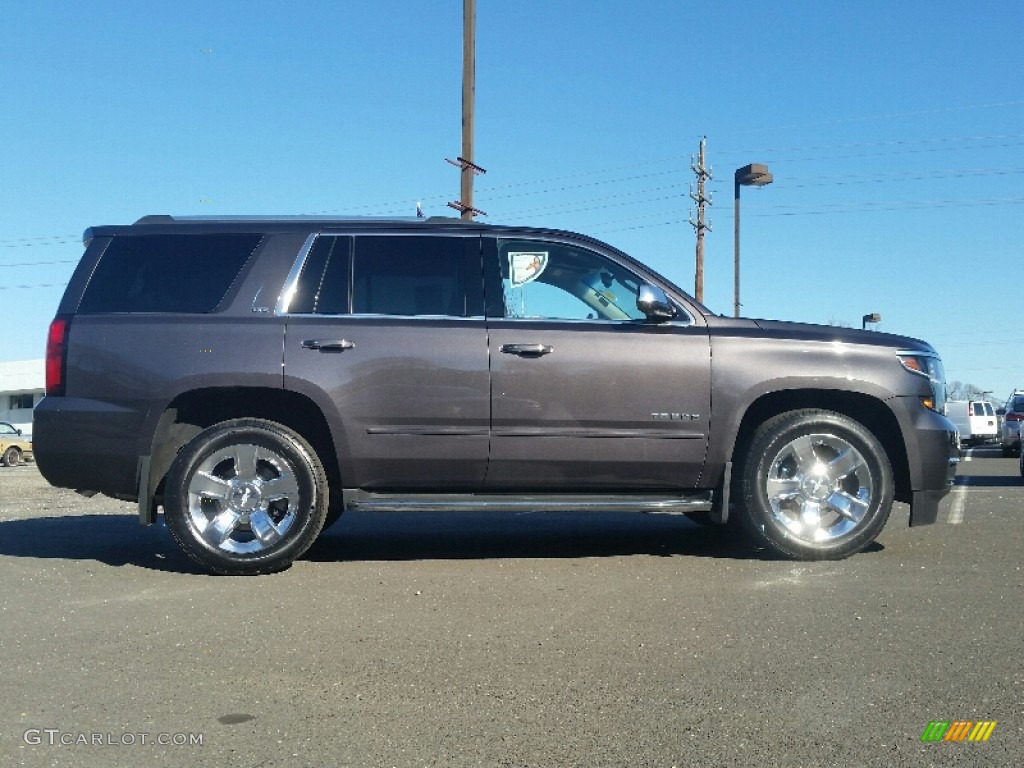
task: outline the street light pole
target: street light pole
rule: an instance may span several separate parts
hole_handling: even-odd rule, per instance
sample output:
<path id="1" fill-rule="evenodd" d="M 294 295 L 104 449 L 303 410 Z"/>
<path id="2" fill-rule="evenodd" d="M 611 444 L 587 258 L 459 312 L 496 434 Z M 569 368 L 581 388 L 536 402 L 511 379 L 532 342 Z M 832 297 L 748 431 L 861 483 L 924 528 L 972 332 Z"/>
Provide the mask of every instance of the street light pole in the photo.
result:
<path id="1" fill-rule="evenodd" d="M 734 176 L 734 317 L 740 317 L 740 186 L 764 186 L 773 182 L 773 176 L 764 164 L 750 164 L 736 170 Z"/>

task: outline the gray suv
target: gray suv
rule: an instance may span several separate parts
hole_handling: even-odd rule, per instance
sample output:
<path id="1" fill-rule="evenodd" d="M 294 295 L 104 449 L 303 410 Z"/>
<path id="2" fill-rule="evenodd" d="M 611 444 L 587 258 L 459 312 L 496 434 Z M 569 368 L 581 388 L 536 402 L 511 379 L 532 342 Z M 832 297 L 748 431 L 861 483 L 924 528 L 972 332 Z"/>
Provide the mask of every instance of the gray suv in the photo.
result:
<path id="1" fill-rule="evenodd" d="M 189 556 L 216 574 L 258 574 L 284 569 L 346 510 L 634 510 L 677 513 L 743 530 L 755 545 L 792 559 L 841 558 L 864 549 L 884 527 L 894 500 L 910 503 L 910 525 L 934 523 L 940 499 L 948 492 L 959 456 L 954 426 L 943 416 L 943 367 L 931 345 L 882 333 L 716 316 L 661 276 L 603 242 L 563 231 L 487 225 L 456 220 L 186 219 L 149 215 L 132 225 L 86 229 L 86 248 L 50 327 L 47 352 L 47 395 L 35 410 L 35 450 L 40 470 L 51 484 L 137 502 L 141 523 L 152 524 L 160 508 L 175 540 Z"/>

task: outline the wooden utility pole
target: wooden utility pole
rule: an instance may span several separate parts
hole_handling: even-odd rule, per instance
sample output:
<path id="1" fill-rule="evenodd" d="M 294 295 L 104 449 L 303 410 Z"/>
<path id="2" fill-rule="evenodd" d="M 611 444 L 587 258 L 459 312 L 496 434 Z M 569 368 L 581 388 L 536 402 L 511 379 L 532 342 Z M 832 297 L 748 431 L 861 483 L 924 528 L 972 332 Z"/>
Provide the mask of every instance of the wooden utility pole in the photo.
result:
<path id="1" fill-rule="evenodd" d="M 711 170 L 705 166 L 705 156 L 706 136 L 700 143 L 698 159 L 695 163 L 691 155 L 691 168 L 697 176 L 697 192 L 693 192 L 691 187 L 690 196 L 697 204 L 697 219 L 690 217 L 690 223 L 696 230 L 695 298 L 699 302 L 703 302 L 704 275 L 704 230 L 711 231 L 710 221 L 705 221 L 705 206 L 711 204 L 711 199 L 705 195 L 705 183 L 712 178 Z"/>
<path id="2" fill-rule="evenodd" d="M 464 36 L 462 110 L 462 158 L 472 165 L 474 158 L 474 116 L 475 84 L 475 48 L 476 0 L 464 0 Z M 473 168 L 463 167 L 461 173 L 461 202 L 467 207 L 462 213 L 462 219 L 473 219 Z"/>
<path id="3" fill-rule="evenodd" d="M 463 35 L 464 41 L 463 62 L 462 115 L 462 152 L 457 161 L 447 160 L 461 169 L 460 197 L 458 201 L 449 202 L 448 206 L 460 211 L 462 220 L 472 220 L 476 214 L 486 214 L 473 206 L 473 181 L 475 174 L 487 172 L 473 162 L 474 148 L 475 71 L 475 48 L 476 0 L 464 0 L 464 14 Z"/>

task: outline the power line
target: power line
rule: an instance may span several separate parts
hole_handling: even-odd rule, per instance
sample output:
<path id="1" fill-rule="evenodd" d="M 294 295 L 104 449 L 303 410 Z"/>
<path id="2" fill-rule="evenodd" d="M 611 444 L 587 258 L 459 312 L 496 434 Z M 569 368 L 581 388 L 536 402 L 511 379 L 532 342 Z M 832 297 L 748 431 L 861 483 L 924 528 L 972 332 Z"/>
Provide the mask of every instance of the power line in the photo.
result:
<path id="1" fill-rule="evenodd" d="M 774 161 L 787 163 L 887 156 L 897 151 L 903 154 L 932 152 L 995 149 L 1024 145 L 1024 133 L 894 140 L 890 141 L 829 144 L 752 149 L 726 149 L 715 151 L 718 156 L 759 154 L 773 157 Z M 685 168 L 619 177 L 582 184 L 568 185 L 496 196 L 488 193 L 584 178 L 652 165 L 663 165 L 667 162 L 689 160 L 685 155 L 672 155 L 663 157 L 553 177 L 529 180 L 491 187 L 480 187 L 477 192 L 491 200 L 499 200 L 569 191 L 596 186 L 621 183 L 685 172 Z M 31 247 L 81 242 L 78 235 L 53 235 L 37 237 L 0 240 L 0 248 Z M 407 210 L 411 204 L 407 201 L 391 201 L 372 204 L 311 212 L 317 215 L 358 211 L 374 211 L 383 216 Z M 870 153 L 778 158 L 779 153 L 810 152 L 873 148 L 877 147 L 893 148 L 893 152 Z M 792 189 L 815 185 L 794 185 L 788 182 L 800 178 L 828 178 L 827 185 L 832 186 L 869 182 L 853 179 L 838 180 L 822 176 L 816 177 L 788 176 L 780 181 Z M 955 177 L 956 172 L 893 172 L 894 178 L 900 174 L 913 174 L 906 179 Z M 1020 173 L 1023 169 L 990 169 L 975 175 L 1009 175 Z M 449 195 L 418 196 L 423 201 L 444 204 Z M 995 141 L 1004 143 L 970 147 L 971 143 Z M 931 111 L 907 114 L 930 114 Z M 921 144 L 923 148 L 907 150 Z M 948 110 L 972 109 L 965 107 Z M 854 120 L 872 118 L 850 118 Z"/>
<path id="2" fill-rule="evenodd" d="M 68 283 L 51 283 L 27 285 L 20 285 L 0 286 L 0 290 L 29 289 L 47 288 L 56 287 L 66 287 Z"/>
<path id="3" fill-rule="evenodd" d="M 25 262 L 9 264 L 4 264 L 0 263 L 0 267 L 24 267 L 45 266 L 63 264 L 69 264 L 78 263 L 77 258 L 72 260 L 63 260 L 43 262 Z"/>

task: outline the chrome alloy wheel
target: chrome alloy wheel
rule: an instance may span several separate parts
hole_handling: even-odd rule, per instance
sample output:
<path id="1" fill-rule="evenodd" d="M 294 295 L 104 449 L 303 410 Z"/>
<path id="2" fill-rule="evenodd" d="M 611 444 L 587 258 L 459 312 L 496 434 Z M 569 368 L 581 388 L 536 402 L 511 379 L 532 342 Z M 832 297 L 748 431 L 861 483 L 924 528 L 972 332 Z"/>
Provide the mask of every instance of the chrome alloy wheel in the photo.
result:
<path id="1" fill-rule="evenodd" d="M 235 554 L 251 554 L 270 548 L 285 537 L 296 522 L 300 492 L 295 469 L 283 455 L 266 447 L 243 443 L 228 446 L 213 453 L 199 464 L 188 485 L 188 521 L 198 536 L 211 548 Z"/>
<path id="2" fill-rule="evenodd" d="M 857 529 L 871 508 L 876 482 L 867 459 L 850 443 L 834 434 L 816 433 L 800 436 L 783 446 L 770 465 L 765 482 L 765 489 L 772 517 L 793 538 L 810 543 L 828 542 L 845 536 Z"/>

